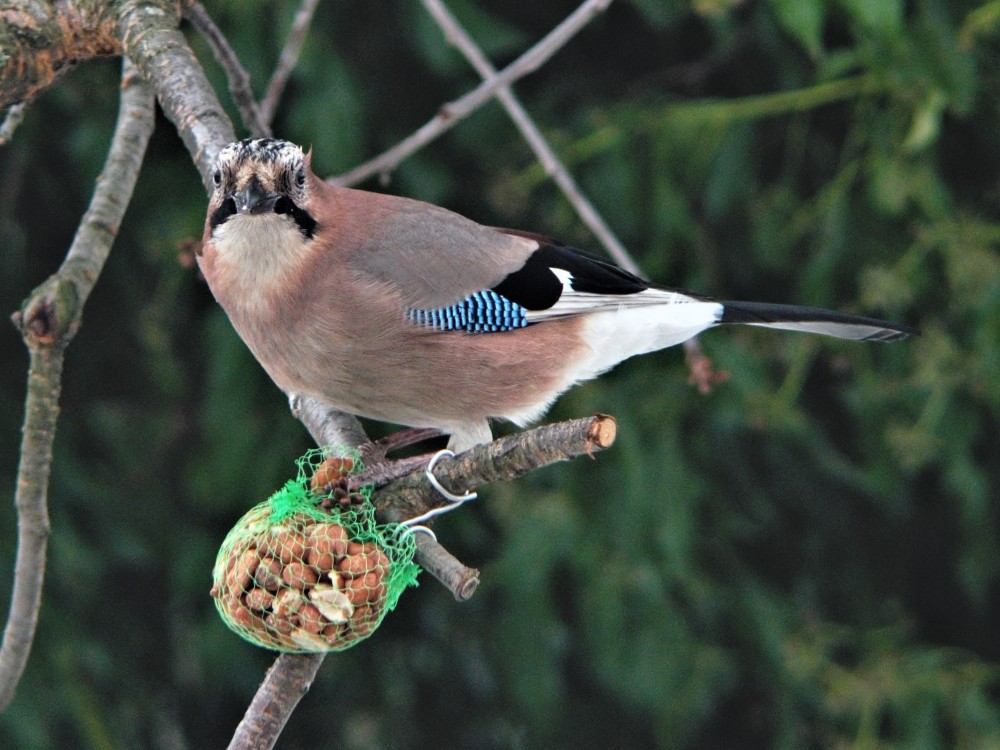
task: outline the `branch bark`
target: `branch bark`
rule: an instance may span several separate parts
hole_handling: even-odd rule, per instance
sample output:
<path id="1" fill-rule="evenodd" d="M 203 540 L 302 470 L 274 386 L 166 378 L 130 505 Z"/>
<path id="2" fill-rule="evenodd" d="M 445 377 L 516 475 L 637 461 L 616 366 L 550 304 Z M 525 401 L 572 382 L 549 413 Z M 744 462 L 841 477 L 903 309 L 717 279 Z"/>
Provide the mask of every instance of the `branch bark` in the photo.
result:
<path id="1" fill-rule="evenodd" d="M 434 474 L 446 488 L 457 493 L 495 481 L 508 481 L 547 465 L 605 449 L 614 443 L 617 427 L 614 418 L 607 415 L 596 415 L 592 417 L 547 425 L 500 438 L 489 444 L 478 446 L 453 458 L 444 458 L 436 464 Z M 429 484 L 422 469 L 397 480 L 373 493 L 373 501 L 380 516 L 390 521 L 402 521 L 422 515 L 430 510 L 447 505 L 447 501 Z"/>
<path id="2" fill-rule="evenodd" d="M 177 129 L 202 177 L 207 192 L 210 188 L 216 157 L 223 146 L 235 139 L 232 125 L 221 106 L 200 65 L 177 26 L 180 20 L 179 11 L 175 3 L 157 4 L 148 0 L 123 0 L 118 21 L 124 49 L 153 87 L 163 111 Z"/>
<path id="3" fill-rule="evenodd" d="M 268 750 L 274 746 L 293 710 L 308 691 L 325 658 L 325 654 L 283 654 L 277 657 L 253 699 L 228 746 L 229 750 Z"/>
<path id="4" fill-rule="evenodd" d="M 0 110 L 5 110 L 13 104 L 29 101 L 78 63 L 96 58 L 121 54 L 121 44 L 117 31 L 116 17 L 105 8 L 83 0 L 65 0 L 59 3 L 27 2 L 0 6 L 0 72 Z"/>
<path id="5" fill-rule="evenodd" d="M 79 327 L 84 305 L 104 265 L 133 190 L 154 123 L 152 92 L 128 61 L 123 66 L 122 92 L 119 112 L 111 147 L 92 199 L 66 257 L 58 272 L 36 289 L 13 319 L 21 330 L 31 355 L 23 432 L 15 499 L 19 516 L 18 549 L 11 606 L 0 654 L 0 712 L 9 704 L 25 667 L 35 632 L 45 570 L 46 543 L 49 532 L 47 494 L 60 391 L 64 350 Z"/>

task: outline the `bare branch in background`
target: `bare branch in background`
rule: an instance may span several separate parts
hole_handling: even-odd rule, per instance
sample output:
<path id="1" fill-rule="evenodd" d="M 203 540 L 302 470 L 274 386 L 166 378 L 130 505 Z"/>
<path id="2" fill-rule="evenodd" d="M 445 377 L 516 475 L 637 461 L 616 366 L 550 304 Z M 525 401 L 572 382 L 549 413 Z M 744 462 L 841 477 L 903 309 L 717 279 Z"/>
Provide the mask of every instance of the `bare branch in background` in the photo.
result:
<path id="1" fill-rule="evenodd" d="M 57 416 L 64 350 L 79 326 L 84 305 L 104 265 L 133 191 L 154 124 L 154 101 L 151 89 L 127 60 L 123 65 L 122 90 L 118 118 L 107 158 L 88 208 L 61 268 L 33 292 L 20 311 L 13 316 L 24 337 L 31 355 L 21 451 L 15 496 L 18 513 L 18 548 L 10 611 L 0 654 L 0 711 L 9 705 L 31 650 L 41 598 L 49 529 L 47 494 Z"/>
<path id="2" fill-rule="evenodd" d="M 13 105 L 9 108 L 0 127 L 0 146 L 6 145 L 12 138 L 14 133 L 23 119 L 26 103 L 22 102 Z"/>
<path id="3" fill-rule="evenodd" d="M 641 273 L 638 265 L 582 191 L 564 164 L 560 161 L 531 117 L 508 85 L 496 89 L 495 95 L 507 112 L 548 174 L 559 187 L 576 212 L 618 264 L 635 274 Z M 423 0 L 423 5 L 439 26 L 450 43 L 462 53 L 485 81 L 496 76 L 497 72 L 482 51 L 441 0 Z"/>
<path id="4" fill-rule="evenodd" d="M 265 95 L 258 105 L 262 119 L 268 126 L 272 125 L 277 107 L 288 80 L 295 66 L 304 43 L 316 8 L 319 0 L 303 0 L 292 23 L 289 33 L 275 69 L 272 75 Z"/>
<path id="5" fill-rule="evenodd" d="M 224 70 L 233 100 L 237 107 L 244 125 L 255 137 L 268 137 L 272 135 L 268 120 L 263 117 L 250 86 L 250 77 L 227 40 L 200 2 L 196 0 L 185 7 L 184 16 L 202 36 L 210 46 L 217 61 Z"/>
<path id="6" fill-rule="evenodd" d="M 511 85 L 515 81 L 535 71 L 564 46 L 598 14 L 604 11 L 612 0 L 587 0 L 545 37 L 502 71 L 486 80 L 478 87 L 459 99 L 442 106 L 437 115 L 403 141 L 379 156 L 329 181 L 337 185 L 354 185 L 376 175 L 384 175 L 393 171 L 399 163 L 448 130 L 488 101 L 498 89 Z"/>

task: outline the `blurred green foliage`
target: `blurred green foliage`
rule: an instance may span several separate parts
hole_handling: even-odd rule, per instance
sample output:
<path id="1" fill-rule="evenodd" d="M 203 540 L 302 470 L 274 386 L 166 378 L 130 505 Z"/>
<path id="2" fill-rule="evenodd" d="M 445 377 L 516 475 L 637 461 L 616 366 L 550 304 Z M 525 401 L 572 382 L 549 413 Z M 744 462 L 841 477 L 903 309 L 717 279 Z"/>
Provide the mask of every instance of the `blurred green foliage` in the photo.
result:
<path id="1" fill-rule="evenodd" d="M 553 747 L 720 747 L 987 748 L 1000 746 L 1000 442 L 1000 184 L 1000 3 L 927 0 L 621 0 L 516 90 L 601 211 L 656 281 L 730 297 L 820 305 L 917 323 L 925 335 L 895 346 L 863 345 L 750 329 L 709 332 L 701 345 L 730 379 L 705 398 L 690 387 L 679 350 L 648 356 L 564 396 L 551 419 L 608 411 L 620 419 L 620 440 L 611 452 L 484 491 L 481 502 L 439 523 L 438 534 L 463 560 L 484 570 L 480 592 L 461 606 L 426 576 L 370 641 L 327 662 L 281 739 L 280 748 Z M 0 746 L 12 748 L 220 747 L 226 743 L 272 657 L 227 632 L 207 596 L 212 559 L 231 523 L 288 478 L 309 441 L 178 250 L 201 232 L 205 201 L 198 176 L 170 125 L 161 119 L 121 234 L 68 354 L 51 492 L 52 532 L 45 601 L 35 648 L 14 704 L 0 719 Z M 342 0 L 322 5 L 275 125 L 277 134 L 313 147 L 316 171 L 333 175 L 389 147 L 477 81 L 416 3 Z M 64 254 L 102 162 L 114 117 L 117 61 L 83 65 L 32 105 L 12 144 L 0 151 L 0 309 L 12 311 Z M 447 205 L 486 223 L 539 230 L 598 249 L 495 103 L 403 164 L 385 189 Z M 454 1 L 452 8 L 500 66 L 573 10 L 576 2 Z M 12 327 L 0 328 L 0 562 L 11 571 L 16 527 L 11 507 L 27 357 Z M 207 4 L 263 92 L 296 3 L 243 1 Z M 202 41 L 191 39 L 223 99 L 226 85 Z"/>

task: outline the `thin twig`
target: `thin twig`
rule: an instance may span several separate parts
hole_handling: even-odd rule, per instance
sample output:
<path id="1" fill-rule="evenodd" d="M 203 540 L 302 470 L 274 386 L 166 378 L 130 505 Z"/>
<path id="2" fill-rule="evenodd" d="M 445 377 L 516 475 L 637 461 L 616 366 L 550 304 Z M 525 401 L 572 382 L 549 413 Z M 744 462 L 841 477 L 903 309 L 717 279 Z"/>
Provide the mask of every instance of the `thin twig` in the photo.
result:
<path id="1" fill-rule="evenodd" d="M 0 146 L 6 145 L 11 139 L 17 128 L 22 122 L 27 102 L 21 102 L 11 106 L 7 111 L 2 124 L 0 124 Z"/>
<path id="2" fill-rule="evenodd" d="M 564 164 L 560 161 L 531 117 L 521 104 L 509 85 L 496 89 L 495 95 L 507 112 L 541 163 L 545 171 L 556 183 L 582 220 L 591 230 L 608 253 L 623 267 L 633 273 L 641 273 L 638 265 L 582 191 Z M 485 81 L 495 77 L 497 72 L 480 48 L 441 0 L 422 0 L 426 9 L 441 29 L 448 41 L 462 53 Z"/>
<path id="3" fill-rule="evenodd" d="M 19 518 L 19 539 L 11 605 L 0 655 L 0 711 L 10 703 L 29 655 L 37 622 L 45 568 L 46 544 L 49 531 L 47 495 L 58 406 L 64 350 L 78 328 L 84 304 L 100 274 L 131 196 L 154 124 L 154 101 L 152 91 L 127 59 L 123 63 L 122 90 L 119 112 L 109 152 L 91 201 L 65 259 L 58 271 L 31 294 L 20 312 L 13 316 L 29 347 L 30 361 L 23 433 L 15 497 Z"/>
<path id="4" fill-rule="evenodd" d="M 259 108 L 250 86 L 250 76 L 242 65 L 228 41 L 201 4 L 196 0 L 184 7 L 184 16 L 203 37 L 211 48 L 216 59 L 226 74 L 230 92 L 246 128 L 255 136 L 272 136 L 271 129 Z"/>
<path id="5" fill-rule="evenodd" d="M 444 105 L 433 118 L 404 140 L 379 156 L 329 181 L 334 185 L 354 185 L 376 175 L 388 174 L 396 168 L 400 162 L 448 130 L 488 101 L 497 90 L 535 71 L 557 52 L 594 17 L 605 10 L 612 0 L 587 0 L 539 42 L 502 70 L 459 99 Z"/>
<path id="6" fill-rule="evenodd" d="M 288 80 L 296 64 L 307 34 L 319 0 L 303 0 L 294 18 L 285 43 L 274 71 L 272 75 L 265 95 L 258 104 L 261 120 L 269 126 L 273 124 L 276 109 Z"/>

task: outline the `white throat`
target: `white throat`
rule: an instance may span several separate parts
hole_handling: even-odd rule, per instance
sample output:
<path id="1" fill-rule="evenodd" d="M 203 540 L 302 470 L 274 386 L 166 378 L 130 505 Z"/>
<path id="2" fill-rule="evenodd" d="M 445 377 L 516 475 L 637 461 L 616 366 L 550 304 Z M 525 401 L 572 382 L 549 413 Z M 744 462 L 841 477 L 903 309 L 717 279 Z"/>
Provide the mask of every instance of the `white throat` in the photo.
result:
<path id="1" fill-rule="evenodd" d="M 213 239 L 217 254 L 217 262 L 227 268 L 226 278 L 232 279 L 233 291 L 238 295 L 251 295 L 256 299 L 245 299 L 245 303 L 254 303 L 260 294 L 275 288 L 301 268 L 309 252 L 311 241 L 303 236 L 290 216 L 269 213 L 258 215 L 241 214 L 233 216 L 214 230 Z"/>

